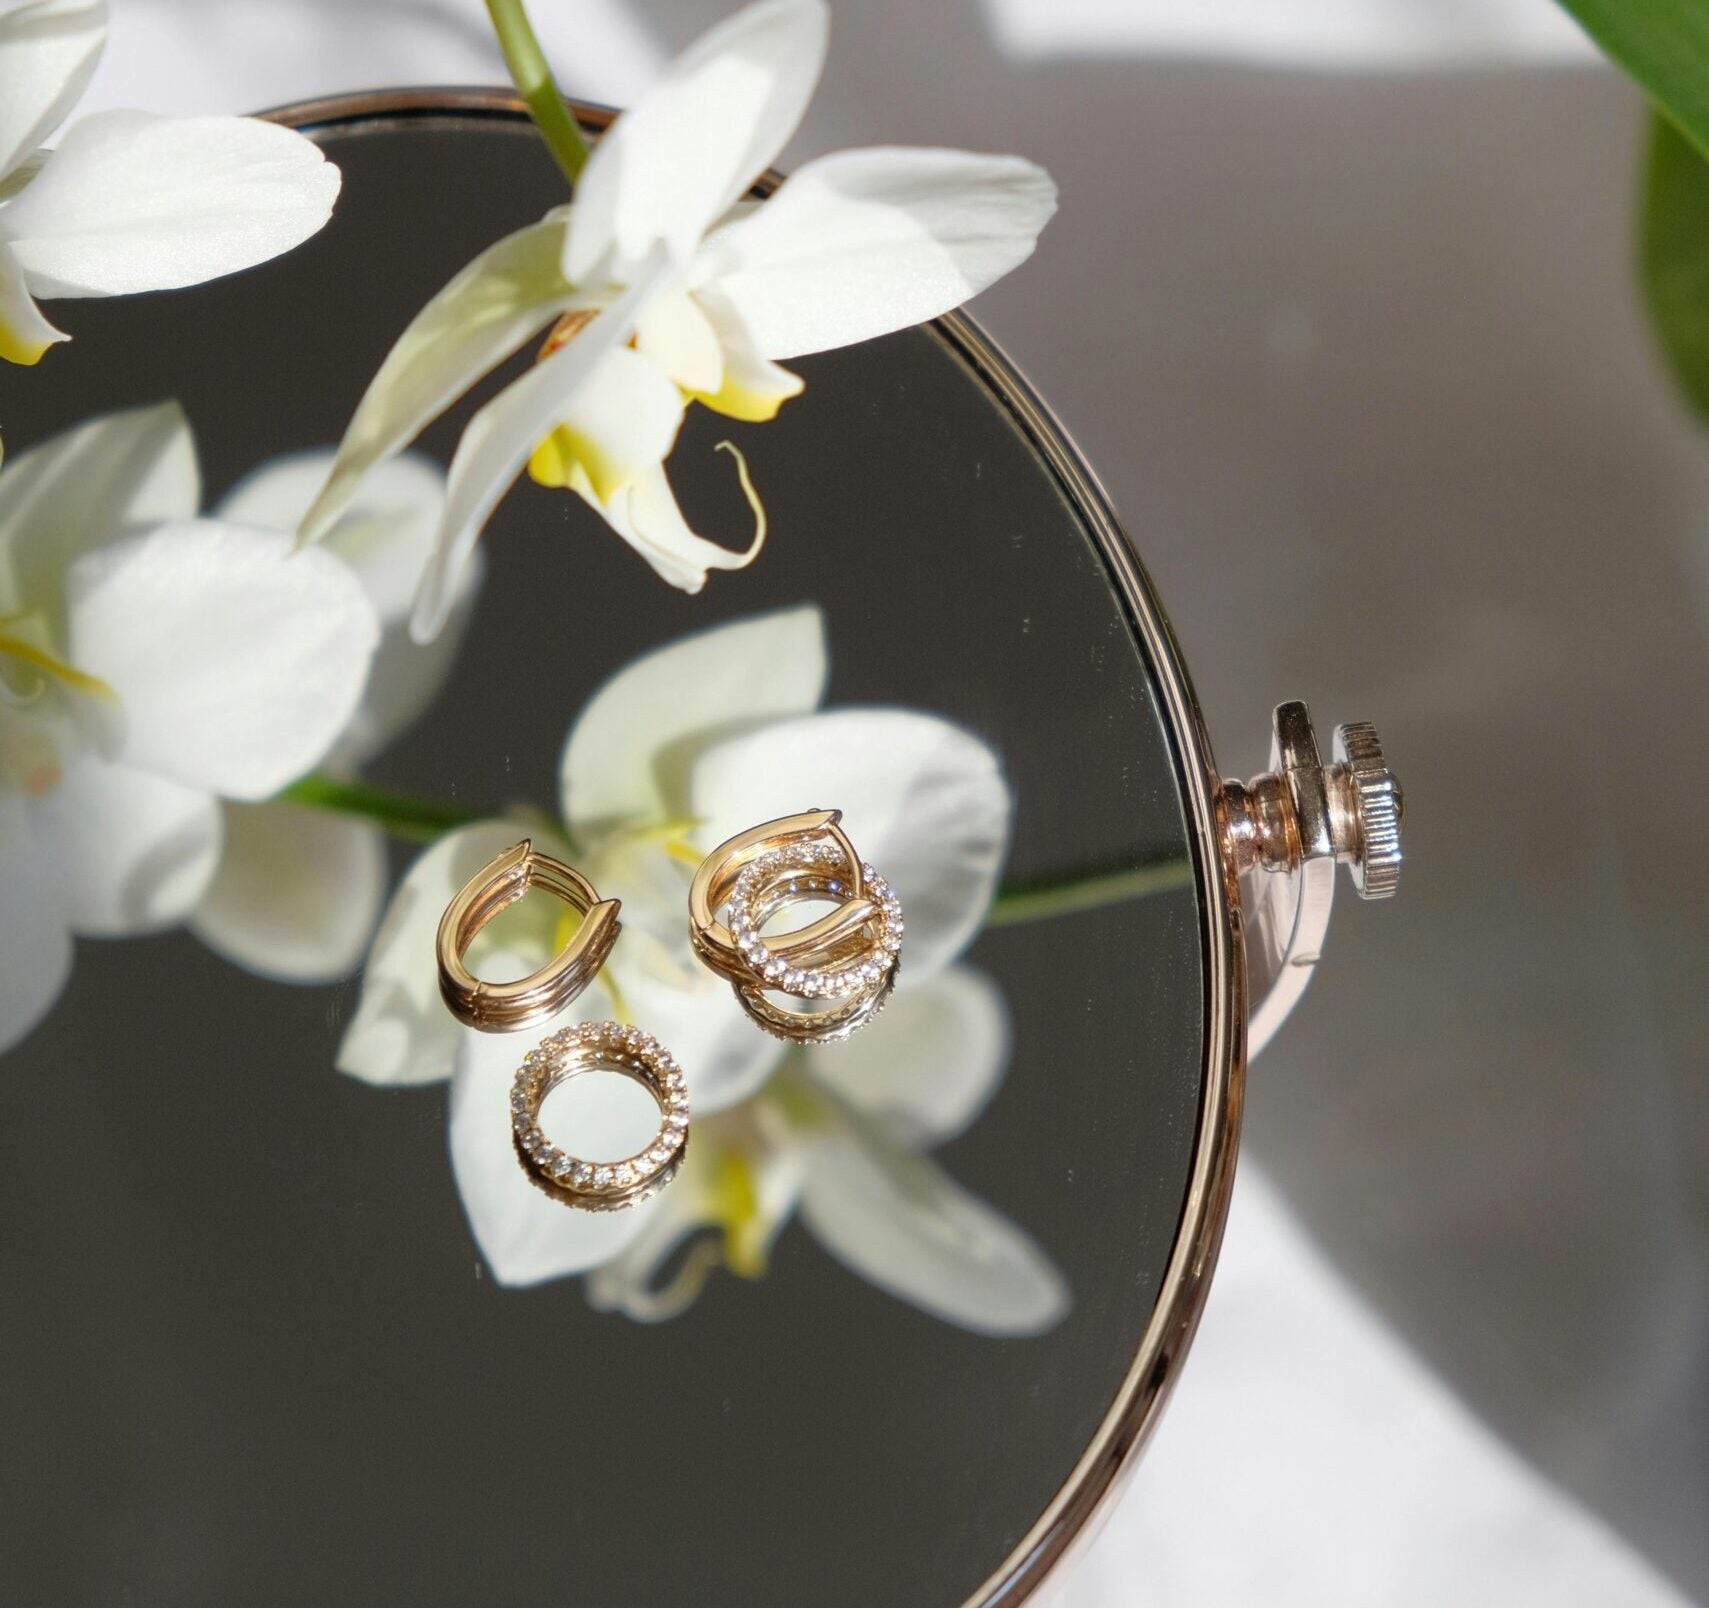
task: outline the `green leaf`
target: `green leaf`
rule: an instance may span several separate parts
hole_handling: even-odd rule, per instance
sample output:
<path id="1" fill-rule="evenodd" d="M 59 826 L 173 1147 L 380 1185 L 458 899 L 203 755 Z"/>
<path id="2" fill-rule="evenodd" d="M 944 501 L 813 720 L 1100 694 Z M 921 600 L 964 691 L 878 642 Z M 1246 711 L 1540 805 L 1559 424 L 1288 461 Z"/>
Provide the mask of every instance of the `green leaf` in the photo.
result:
<path id="1" fill-rule="evenodd" d="M 1657 108 L 1666 113 L 1698 151 L 1709 157 L 1709 0 L 1561 0 L 1562 4 L 1609 57 L 1629 74 Z"/>
<path id="2" fill-rule="evenodd" d="M 1641 277 L 1649 314 L 1666 362 L 1694 410 L 1709 422 L 1709 163 L 1664 116 L 1653 117 L 1648 152 L 1641 229 Z"/>

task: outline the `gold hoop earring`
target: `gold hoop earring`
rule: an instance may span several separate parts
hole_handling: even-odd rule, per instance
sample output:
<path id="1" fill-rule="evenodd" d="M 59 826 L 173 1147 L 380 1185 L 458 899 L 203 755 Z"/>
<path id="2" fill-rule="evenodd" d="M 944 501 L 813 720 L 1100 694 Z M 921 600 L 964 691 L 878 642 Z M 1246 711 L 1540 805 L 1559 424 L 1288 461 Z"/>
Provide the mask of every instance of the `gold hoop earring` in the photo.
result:
<path id="1" fill-rule="evenodd" d="M 561 1203 L 586 1210 L 612 1211 L 631 1206 L 661 1190 L 675 1176 L 686 1151 L 689 1116 L 685 1079 L 675 1060 L 652 1035 L 606 1020 L 569 1026 L 549 1036 L 525 1058 L 514 1079 L 511 1100 L 514 1144 L 518 1158 L 534 1185 Z M 658 1133 L 643 1150 L 619 1162 L 592 1162 L 566 1151 L 544 1136 L 538 1122 L 543 1101 L 560 1084 L 581 1073 L 595 1070 L 619 1073 L 642 1085 L 653 1097 L 661 1113 Z"/>
<path id="2" fill-rule="evenodd" d="M 448 1008 L 465 1024 L 485 1032 L 517 1031 L 551 1017 L 582 992 L 603 965 L 620 930 L 618 900 L 602 900 L 587 879 L 566 863 L 534 851 L 526 838 L 494 858 L 466 884 L 447 906 L 438 928 L 436 946 L 441 994 Z M 548 891 L 585 917 L 568 946 L 533 974 L 511 983 L 490 983 L 475 977 L 463 960 L 473 939 L 489 921 L 536 886 Z"/>
<path id="3" fill-rule="evenodd" d="M 696 873 L 689 896 L 691 942 L 710 969 L 729 980 L 743 1009 L 764 1031 L 802 1043 L 826 1043 L 849 1036 L 881 1009 L 895 983 L 903 931 L 900 903 L 886 880 L 860 858 L 840 824 L 841 812 L 815 810 L 771 821 L 730 838 L 709 854 Z M 839 900 L 837 909 L 799 930 L 767 937 L 763 929 L 780 910 L 799 901 Z M 779 996 L 807 1002 L 802 1008 L 781 1003 Z"/>

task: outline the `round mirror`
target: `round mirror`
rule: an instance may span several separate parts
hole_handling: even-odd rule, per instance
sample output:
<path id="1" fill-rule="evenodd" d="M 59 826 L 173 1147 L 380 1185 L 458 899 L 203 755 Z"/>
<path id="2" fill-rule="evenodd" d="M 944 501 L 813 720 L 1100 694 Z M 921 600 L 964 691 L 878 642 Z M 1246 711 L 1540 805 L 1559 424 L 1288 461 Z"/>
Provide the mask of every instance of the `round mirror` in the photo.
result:
<path id="1" fill-rule="evenodd" d="M 328 540 L 378 604 L 386 627 L 362 702 L 333 751 L 281 801 L 212 803 L 157 830 L 104 925 L 61 910 L 51 890 L 90 869 L 35 863 L 41 898 L 4 897 L 4 965 L 64 971 L 52 1008 L 4 1056 L 4 1574 L 17 1601 L 660 1604 L 942 1608 L 1027 1594 L 1090 1514 L 1148 1424 L 1197 1312 L 1222 1221 L 1239 1101 L 1236 933 L 1209 841 L 1208 760 L 1181 673 L 1144 584 L 1071 448 L 972 324 L 955 319 L 798 363 L 806 391 L 763 426 L 692 410 L 670 467 L 694 528 L 736 550 L 767 522 L 761 556 L 691 597 L 668 587 L 573 494 L 523 480 L 499 508 L 445 633 L 419 648 L 402 627 L 411 567 L 467 403 L 436 424 Z M 345 174 L 333 224 L 301 250 L 238 278 L 144 301 L 57 304 L 73 343 L 4 378 L 0 545 L 11 540 L 43 451 L 84 454 L 59 481 L 73 525 L 132 475 L 128 519 L 206 516 L 247 528 L 292 529 L 376 366 L 421 303 L 479 250 L 562 201 L 561 179 L 525 123 L 497 97 L 397 96 L 301 112 Z M 524 836 L 573 862 L 624 910 L 612 960 L 572 1013 L 636 1022 L 677 1055 L 694 1105 L 685 1161 L 667 1189 L 628 1212 L 581 1213 L 531 1187 L 510 1145 L 510 1075 L 543 1032 L 476 1035 L 439 1002 L 430 935 L 447 898 L 496 851 Z M 690 951 L 685 897 L 697 860 L 732 831 L 810 808 L 841 808 L 850 838 L 896 888 L 907 923 L 899 982 L 883 1013 L 845 1042 L 803 1048 L 762 1034 Z M 552 1096 L 552 1119 L 617 1155 L 653 1120 L 645 1094 L 609 1076 Z M 531 895 L 483 932 L 476 973 L 517 975 L 564 938 L 562 905 Z M 221 719 L 220 682 L 266 648 L 267 629 L 231 624 L 181 725 Z M 164 871 L 207 881 L 191 918 L 156 933 L 132 905 Z M 76 807 L 107 814 L 116 847 L 141 833 L 154 795 L 122 788 Z M 11 755 L 13 794 L 45 820 L 69 785 Z M 206 645 L 162 628 L 149 651 L 195 664 Z"/>

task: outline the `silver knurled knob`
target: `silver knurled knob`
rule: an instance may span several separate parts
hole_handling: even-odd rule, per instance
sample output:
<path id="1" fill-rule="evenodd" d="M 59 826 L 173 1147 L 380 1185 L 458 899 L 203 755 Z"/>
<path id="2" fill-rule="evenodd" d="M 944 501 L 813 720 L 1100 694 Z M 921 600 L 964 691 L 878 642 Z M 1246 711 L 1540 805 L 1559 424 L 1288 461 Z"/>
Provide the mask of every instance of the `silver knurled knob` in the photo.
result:
<path id="1" fill-rule="evenodd" d="M 1357 893 L 1364 899 L 1390 898 L 1397 890 L 1402 860 L 1401 831 L 1404 818 L 1404 797 L 1398 782 L 1386 764 L 1376 730 L 1368 721 L 1339 725 L 1334 733 L 1333 762 L 1326 775 L 1331 797 L 1332 821 L 1338 814 L 1345 822 L 1344 831 L 1335 831 L 1337 858 L 1348 862 Z"/>
<path id="2" fill-rule="evenodd" d="M 1225 851 L 1235 870 L 1291 871 L 1308 861 L 1333 860 L 1348 866 L 1357 892 L 1365 899 L 1388 898 L 1397 891 L 1401 864 L 1404 800 L 1400 785 L 1387 765 L 1374 726 L 1362 721 L 1335 728 L 1332 764 L 1322 764 L 1308 711 L 1302 703 L 1288 702 L 1275 708 L 1271 771 L 1247 782 L 1224 781 L 1218 799 Z"/>

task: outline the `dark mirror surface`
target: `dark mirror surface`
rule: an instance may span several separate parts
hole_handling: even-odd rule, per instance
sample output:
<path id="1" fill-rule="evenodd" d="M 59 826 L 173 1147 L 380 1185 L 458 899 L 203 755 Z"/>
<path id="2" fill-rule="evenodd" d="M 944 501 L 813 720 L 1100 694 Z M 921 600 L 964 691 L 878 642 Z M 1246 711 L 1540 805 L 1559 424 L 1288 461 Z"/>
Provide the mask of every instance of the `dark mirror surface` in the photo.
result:
<path id="1" fill-rule="evenodd" d="M 5 1303 L 0 1308 L 0 1574 L 9 1603 L 724 1605 L 734 1608 L 953 1608 L 980 1588 L 1068 1479 L 1125 1377 L 1163 1282 L 1192 1160 L 1204 1055 L 1203 923 L 1172 743 L 1148 665 L 1090 527 L 991 386 L 933 329 L 798 361 L 807 389 L 767 425 L 742 425 L 692 409 L 670 469 L 695 528 L 739 548 L 752 527 L 723 438 L 741 446 L 771 526 L 759 560 L 689 596 L 668 588 L 573 495 L 521 481 L 483 537 L 484 568 L 435 650 L 388 633 L 355 725 L 317 771 L 345 785 L 316 804 L 220 805 L 220 870 L 190 924 L 152 935 L 79 939 L 62 992 L 5 1059 L 0 1098 Z M 502 122 L 444 121 L 326 133 L 345 185 L 332 225 L 298 253 L 222 283 L 146 299 L 52 304 L 74 341 L 0 380 L 7 466 L 83 421 L 176 398 L 194 435 L 203 515 L 286 526 L 314 469 L 271 460 L 336 443 L 368 378 L 416 308 L 479 249 L 563 200 L 557 172 L 526 131 Z M 576 861 L 625 912 L 611 976 L 575 1013 L 627 1012 L 677 1052 L 696 1104 L 687 1164 L 663 1195 L 630 1213 L 591 1218 L 530 1191 L 507 1147 L 509 1074 L 545 1030 L 475 1039 L 444 1015 L 419 947 L 388 959 L 368 944 L 385 903 L 414 895 L 430 923 L 464 875 L 527 830 Z M 688 953 L 684 899 L 694 860 L 733 828 L 809 806 L 843 807 L 852 840 L 897 887 L 909 923 L 899 986 L 886 1011 L 848 1043 L 804 1050 L 761 1037 Z M 397 581 L 366 549 L 434 494 L 468 403 L 423 436 L 421 472 L 340 549 L 377 597 Z M 16 744 L 0 773 L 51 882 L 56 779 Z M 527 969 L 553 940 L 556 909 L 532 898 L 496 927 L 481 964 Z M 9 893 L 0 955 L 27 967 L 64 939 L 65 916 Z M 619 1152 L 648 1106 L 571 1091 L 549 1109 L 565 1134 L 599 1125 Z"/>

